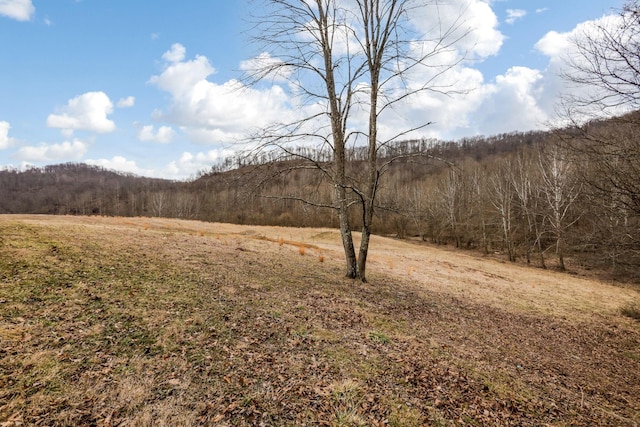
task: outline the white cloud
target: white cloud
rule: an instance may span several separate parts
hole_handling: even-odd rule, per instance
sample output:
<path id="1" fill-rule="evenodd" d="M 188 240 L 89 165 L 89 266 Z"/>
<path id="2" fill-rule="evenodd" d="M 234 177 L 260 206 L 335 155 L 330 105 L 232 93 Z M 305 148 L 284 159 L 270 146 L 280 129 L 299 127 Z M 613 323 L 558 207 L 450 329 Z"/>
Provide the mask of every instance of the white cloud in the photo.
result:
<path id="1" fill-rule="evenodd" d="M 527 11 L 526 10 L 518 9 L 508 9 L 506 10 L 507 14 L 507 19 L 506 17 L 505 22 L 509 24 L 513 24 L 518 20 L 523 18 L 527 15 Z"/>
<path id="2" fill-rule="evenodd" d="M 163 56 L 169 61 L 160 75 L 152 77 L 149 82 L 162 90 L 171 94 L 171 102 L 165 111 L 154 111 L 153 119 L 177 125 L 187 135 L 203 135 L 216 136 L 216 140 L 206 140 L 210 144 L 228 142 L 247 131 L 280 120 L 288 120 L 292 112 L 288 105 L 289 97 L 278 84 L 262 90 L 246 86 L 234 79 L 220 84 L 209 81 L 208 77 L 215 73 L 215 69 L 205 56 L 197 56 L 191 60 L 174 61 L 180 55 L 173 55 L 175 46 Z M 197 142 L 202 142 L 206 138 L 197 138 Z"/>
<path id="3" fill-rule="evenodd" d="M 47 119 L 47 124 L 49 127 L 62 129 L 67 136 L 75 130 L 86 130 L 101 133 L 108 133 L 115 130 L 115 123 L 107 118 L 113 111 L 113 104 L 107 95 L 103 92 L 87 92 L 68 101 L 67 106 L 61 108 L 59 114 L 50 114 Z"/>
<path id="4" fill-rule="evenodd" d="M 549 64 L 545 72 L 545 91 L 547 100 L 552 99 L 556 101 L 553 107 L 557 109 L 558 105 L 557 101 L 561 96 L 592 100 L 601 99 L 605 96 L 611 96 L 610 92 L 603 91 L 602 87 L 570 84 L 560 76 L 567 74 L 577 73 L 570 64 L 584 65 L 588 70 L 593 64 L 584 63 L 588 60 L 579 54 L 575 44 L 585 42 L 587 37 L 596 39 L 601 36 L 599 28 L 609 29 L 610 34 L 614 34 L 616 29 L 620 24 L 621 17 L 617 15 L 608 15 L 595 20 L 587 21 L 579 24 L 569 32 L 561 33 L 554 31 L 550 31 L 535 44 L 535 49 L 549 58 Z M 598 116 L 605 117 L 610 115 L 621 114 L 627 111 L 627 107 L 623 102 L 619 104 L 615 101 L 620 99 L 610 98 L 612 108 L 603 108 L 603 104 L 595 103 L 581 110 L 582 117 L 575 116 L 574 119 L 588 119 Z"/>
<path id="5" fill-rule="evenodd" d="M 209 170 L 217 162 L 231 156 L 235 153 L 230 150 L 220 149 L 218 150 L 212 150 L 205 152 L 199 152 L 195 154 L 188 152 L 184 152 L 178 160 L 172 162 L 166 167 L 165 172 L 177 179 L 183 179 L 191 177 L 200 171 Z"/>
<path id="6" fill-rule="evenodd" d="M 27 162 L 43 162 L 69 160 L 79 160 L 85 155 L 89 145 L 75 138 L 72 142 L 66 141 L 59 144 L 43 144 L 36 146 L 26 146 L 19 149 L 16 154 L 17 159 Z"/>
<path id="7" fill-rule="evenodd" d="M 176 43 L 163 56 L 165 67 L 162 73 L 151 78 L 148 82 L 171 94 L 171 103 L 165 109 L 154 112 L 153 119 L 177 126 L 192 142 L 210 145 L 237 141 L 251 131 L 274 122 L 289 122 L 307 114 L 310 110 L 317 111 L 318 105 L 307 105 L 291 87 L 277 85 L 291 75 L 287 73 L 271 81 L 276 83 L 269 86 L 248 87 L 236 80 L 218 83 L 208 80 L 216 71 L 205 56 L 197 56 L 193 59 L 186 59 L 184 46 Z M 505 37 L 497 30 L 499 23 L 497 17 L 489 5 L 483 0 L 453 0 L 439 4 L 439 16 L 434 15 L 432 9 L 425 8 L 422 14 L 411 14 L 410 19 L 417 31 L 427 34 L 442 26 L 460 26 L 457 33 L 449 36 L 456 37 L 467 31 L 471 32 L 456 49 L 448 50 L 431 59 L 430 67 L 416 68 L 414 85 L 421 85 L 433 78 L 435 73 L 463 59 L 482 59 L 498 53 Z M 425 92 L 395 110 L 403 112 L 392 120 L 403 120 L 408 127 L 415 126 L 416 122 L 406 123 L 405 113 L 421 124 L 431 112 L 442 123 L 465 123 L 464 115 L 452 108 L 453 104 L 464 111 L 469 111 L 475 103 L 460 99 L 452 100 L 443 95 Z M 479 72 L 462 64 L 431 82 L 444 91 L 462 88 L 468 89 L 482 83 L 482 77 Z M 277 64 L 280 60 L 264 53 L 257 57 L 241 62 L 240 69 L 247 71 L 266 64 Z M 428 112 L 420 109 L 426 106 L 433 106 Z M 390 133 L 394 131 L 393 126 L 389 124 L 388 129 Z"/>
<path id="8" fill-rule="evenodd" d="M 119 99 L 116 105 L 117 105 L 118 108 L 129 108 L 134 106 L 135 104 L 135 97 L 131 96 L 127 96 L 129 97 Z"/>
<path id="9" fill-rule="evenodd" d="M 275 84 L 250 87 L 236 80 L 218 83 L 208 79 L 217 72 L 207 57 L 197 55 L 192 59 L 186 58 L 186 47 L 176 42 L 162 57 L 165 63 L 162 73 L 150 78 L 149 83 L 171 95 L 171 102 L 164 108 L 153 113 L 152 118 L 179 128 L 191 142 L 210 145 L 230 143 L 240 140 L 253 130 L 275 122 L 288 122 L 305 115 L 311 110 L 317 111 L 318 105 L 308 105 L 300 99 L 292 87 L 277 84 L 290 76 L 289 70 L 272 80 Z M 415 84 L 423 84 L 439 69 L 437 64 L 448 66 L 465 58 L 482 59 L 498 53 L 505 37 L 497 29 L 499 23 L 495 14 L 487 3 L 481 0 L 453 0 L 439 5 L 440 16 L 434 16 L 431 9 L 425 9 L 422 15 L 410 15 L 411 21 L 418 31 L 426 34 L 440 25 L 460 25 L 457 36 L 466 31 L 472 31 L 458 48 L 446 51 L 434 58 L 431 66 L 415 71 L 420 80 Z M 424 120 L 424 112 L 416 109 L 420 104 L 439 104 L 438 117 L 444 122 L 459 121 L 460 114 L 448 107 L 455 103 L 466 111 L 472 103 L 446 100 L 442 95 L 432 94 L 430 98 L 425 92 L 424 99 L 413 99 L 407 106 L 398 108 Z M 468 88 L 483 80 L 477 71 L 460 65 L 433 83 L 443 88 Z M 247 71 L 266 64 L 277 64 L 280 60 L 264 53 L 257 57 L 241 62 L 240 69 Z M 153 129 L 141 129 L 141 136 L 151 141 Z"/>
<path id="10" fill-rule="evenodd" d="M 455 44 L 459 55 L 464 55 L 468 58 L 478 58 L 482 59 L 498 53 L 504 41 L 504 36 L 498 29 L 499 22 L 496 15 L 488 3 L 482 0 L 452 0 L 445 2 L 436 2 L 431 6 L 420 8 L 410 14 L 409 18 L 413 26 L 420 32 L 424 33 L 423 39 L 438 43 L 440 36 L 439 31 L 447 31 L 454 28 L 458 30 L 448 34 L 445 42 L 450 42 L 462 38 Z"/>
<path id="11" fill-rule="evenodd" d="M 169 126 L 161 126 L 156 133 L 153 125 L 146 125 L 139 128 L 137 136 L 140 141 L 150 141 L 165 144 L 170 143 L 175 135 L 175 131 Z"/>
<path id="12" fill-rule="evenodd" d="M 151 169 L 146 169 L 138 165 L 134 160 L 130 160 L 122 156 L 115 156 L 110 159 L 96 159 L 84 160 L 85 163 L 102 167 L 106 169 L 130 173 L 142 176 L 181 180 L 191 178 L 201 171 L 208 171 L 217 162 L 231 156 L 235 152 L 228 150 L 220 149 L 195 153 L 183 152 L 178 159 L 163 166 Z"/>
<path id="13" fill-rule="evenodd" d="M 175 63 L 183 61 L 185 57 L 186 53 L 186 49 L 181 43 L 176 43 L 171 46 L 171 49 L 163 54 L 162 58 L 166 61 L 171 63 Z"/>
<path id="14" fill-rule="evenodd" d="M 270 75 L 275 81 L 284 82 L 291 76 L 293 70 L 289 67 L 283 66 L 284 62 L 277 58 L 273 58 L 268 52 L 264 52 L 256 57 L 245 61 L 241 61 L 240 66 L 240 70 L 245 72 L 250 75 L 266 68 L 271 68 L 278 70 Z"/>
<path id="15" fill-rule="evenodd" d="M 15 141 L 13 138 L 9 137 L 8 132 L 11 127 L 9 122 L 4 121 L 0 121 L 0 150 L 6 149 L 14 145 Z"/>
<path id="16" fill-rule="evenodd" d="M 554 31 L 550 31 L 535 44 L 535 49 L 549 57 L 551 61 L 564 62 L 576 53 L 575 41 L 585 40 L 585 36 L 596 38 L 600 35 L 598 28 L 613 29 L 620 25 L 621 16 L 615 15 L 608 15 L 595 20 L 588 21 L 578 24 L 575 28 L 568 32 L 561 33 Z"/>
<path id="17" fill-rule="evenodd" d="M 572 46 L 571 39 L 571 33 L 559 33 L 555 31 L 550 31 L 542 37 L 535 45 L 535 49 L 539 51 L 554 60 L 565 54 Z"/>
<path id="18" fill-rule="evenodd" d="M 468 134 L 478 124 L 473 121 L 473 113 L 482 108 L 488 97 L 488 92 L 482 73 L 473 67 L 476 62 L 464 59 L 481 60 L 499 53 L 504 37 L 498 29 L 499 21 L 489 4 L 484 1 L 472 0 L 454 0 L 437 4 L 444 29 L 451 25 L 458 19 L 462 22 L 458 36 L 464 31 L 470 31 L 454 49 L 448 49 L 428 59 L 423 67 L 415 67 L 408 77 L 410 89 L 422 91 L 397 104 L 381 116 L 379 134 L 381 139 L 393 138 L 400 131 L 422 126 L 428 122 L 432 124 L 401 136 L 401 138 L 419 138 L 423 136 L 442 138 L 450 138 Z M 415 25 L 425 30 L 438 28 L 438 15 L 427 13 L 421 16 L 411 15 Z M 353 124 L 366 130 L 366 116 L 353 114 L 359 121 Z M 417 44 L 414 48 L 422 49 L 425 45 Z M 425 85 L 430 90 L 421 90 Z M 426 38 L 434 36 L 427 34 Z"/>
<path id="19" fill-rule="evenodd" d="M 190 127 L 182 127 L 181 130 L 190 140 L 197 144 L 204 145 L 230 144 L 236 141 L 238 141 L 246 137 L 246 131 L 249 130 L 239 127 L 235 129 L 224 130 L 220 128 Z"/>
<path id="20" fill-rule="evenodd" d="M 511 67 L 505 74 L 496 77 L 495 83 L 487 84 L 481 89 L 483 100 L 479 107 L 471 116 L 471 123 L 479 123 L 474 133 L 493 134 L 515 131 L 525 131 L 544 127 L 550 119 L 550 112 L 540 107 L 544 102 L 545 93 L 544 88 L 544 80 L 545 76 L 541 71 L 524 67 Z"/>
<path id="21" fill-rule="evenodd" d="M 33 5 L 31 0 L 0 0 L 0 14 L 19 21 L 29 21 L 32 17 L 35 12 L 35 8 Z"/>
<path id="22" fill-rule="evenodd" d="M 401 131 L 430 123 L 432 124 L 400 137 L 402 138 L 420 138 L 424 136 L 440 138 L 450 138 L 458 135 L 456 130 L 465 129 L 462 133 L 466 134 L 470 125 L 470 115 L 479 108 L 487 96 L 483 89 L 483 76 L 479 71 L 468 67 L 460 66 L 452 69 L 439 79 L 438 83 L 445 87 L 451 85 L 464 93 L 458 94 L 450 94 L 427 91 L 411 97 L 387 111 L 381 116 L 379 124 L 379 137 L 384 140 L 394 137 Z M 367 122 L 367 117 L 359 114 L 357 126 L 366 130 Z"/>
<path id="23" fill-rule="evenodd" d="M 388 117 L 380 129 L 387 129 L 387 134 L 396 129 L 406 128 L 408 124 L 417 124 L 419 119 L 434 121 L 433 125 L 421 130 L 424 136 L 430 136 L 442 138 L 457 138 L 478 134 L 490 134 L 538 129 L 545 129 L 554 124 L 561 124 L 557 118 L 558 102 L 562 94 L 593 94 L 593 88 L 571 87 L 560 77 L 566 66 L 566 57 L 576 58 L 573 41 L 593 32 L 596 27 L 614 28 L 618 19 L 614 14 L 592 21 L 588 21 L 578 25 L 571 31 L 564 33 L 550 31 L 536 43 L 535 49 L 549 58 L 548 66 L 541 70 L 524 67 L 513 67 L 486 83 L 478 71 L 468 68 L 468 64 L 462 64 L 447 72 L 442 81 L 456 82 L 456 87 L 476 88 L 462 96 L 445 97 L 431 94 L 413 98 L 410 102 L 396 108 L 398 118 Z"/>
<path id="24" fill-rule="evenodd" d="M 96 159 L 98 160 L 89 159 L 84 162 L 90 165 L 99 166 L 109 170 L 114 170 L 144 176 L 151 177 L 158 176 L 154 170 L 146 170 L 137 166 L 135 161 L 126 159 L 125 157 L 119 156 L 115 156 L 110 159 Z"/>
<path id="25" fill-rule="evenodd" d="M 429 93 L 414 98 L 384 115 L 380 123 L 379 133 L 382 139 L 392 136 L 400 129 L 406 129 L 429 121 L 433 124 L 405 136 L 405 138 L 430 137 L 444 139 L 456 139 L 481 134 L 488 135 L 516 131 L 523 131 L 544 128 L 554 112 L 552 102 L 547 101 L 554 93 L 546 87 L 546 75 L 541 71 L 524 67 L 513 67 L 490 82 L 485 82 L 479 70 L 463 67 L 452 69 L 448 77 L 452 81 L 456 81 L 457 87 L 462 89 L 467 88 L 468 92 L 462 94 L 449 96 L 441 94 Z"/>
<path id="26" fill-rule="evenodd" d="M 203 56 L 197 56 L 194 60 L 183 62 L 170 62 L 161 75 L 152 77 L 149 82 L 170 93 L 175 96 L 186 95 L 193 91 L 195 86 L 200 83 L 204 84 L 208 83 L 206 80 L 208 76 L 213 74 L 217 71 L 210 64 L 207 58 Z M 199 102 L 199 99 L 194 100 Z"/>
<path id="27" fill-rule="evenodd" d="M 463 17 L 472 32 L 468 38 L 463 41 L 470 54 L 475 57 L 484 58 L 491 56 L 497 55 L 504 41 L 504 36 L 498 29 L 499 22 L 497 16 L 486 2 L 479 0 L 473 0 L 468 3 L 468 9 Z"/>
<path id="28" fill-rule="evenodd" d="M 427 136 L 457 138 L 479 134 L 490 134 L 548 128 L 548 126 L 561 124 L 557 115 L 559 95 L 568 93 L 577 94 L 594 89 L 571 87 L 560 77 L 566 66 L 566 58 L 572 55 L 575 50 L 572 40 L 581 38 L 584 34 L 591 34 L 596 25 L 615 25 L 616 16 L 609 16 L 593 21 L 588 21 L 578 25 L 571 31 L 564 33 L 550 31 L 535 44 L 535 49 L 549 58 L 548 66 L 542 70 L 523 67 L 511 67 L 506 72 L 489 82 L 476 81 L 476 89 L 461 97 L 454 97 L 438 101 L 437 97 L 429 97 L 430 104 L 423 99 L 422 111 L 429 112 L 428 118 L 434 117 L 435 124 L 426 129 Z M 421 108 L 415 108 L 409 117 L 418 113 Z M 454 74 L 462 70 L 460 66 Z"/>

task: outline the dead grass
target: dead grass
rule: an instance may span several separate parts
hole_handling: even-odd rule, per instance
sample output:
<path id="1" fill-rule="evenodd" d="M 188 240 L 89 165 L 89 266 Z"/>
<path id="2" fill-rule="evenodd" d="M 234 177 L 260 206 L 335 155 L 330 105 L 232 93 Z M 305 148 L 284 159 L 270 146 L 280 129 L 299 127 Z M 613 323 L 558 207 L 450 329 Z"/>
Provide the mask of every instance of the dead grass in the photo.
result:
<path id="1" fill-rule="evenodd" d="M 504 425 L 637 425 L 640 421 L 640 324 L 619 311 L 638 298 L 638 291 L 579 277 L 511 265 L 388 239 L 374 238 L 367 286 L 341 278 L 343 266 L 339 236 L 335 230 L 246 227 L 164 219 L 25 216 L 0 216 L 0 426 L 63 425 L 137 426 L 160 425 L 335 425 L 447 426 Z M 324 262 L 295 253 L 299 247 L 322 255 Z"/>
<path id="2" fill-rule="evenodd" d="M 635 302 L 630 302 L 628 303 L 620 309 L 621 314 L 625 316 L 635 320 L 640 321 L 640 303 L 633 301 Z"/>

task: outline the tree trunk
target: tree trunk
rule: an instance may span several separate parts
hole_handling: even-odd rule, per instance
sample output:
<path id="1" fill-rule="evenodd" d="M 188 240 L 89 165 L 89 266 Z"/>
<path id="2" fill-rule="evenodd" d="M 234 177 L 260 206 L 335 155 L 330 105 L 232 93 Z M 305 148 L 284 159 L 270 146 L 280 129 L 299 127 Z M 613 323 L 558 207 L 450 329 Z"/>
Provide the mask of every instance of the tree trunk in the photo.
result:
<path id="1" fill-rule="evenodd" d="M 548 268 L 546 266 L 544 255 L 544 251 L 543 251 L 541 239 L 542 239 L 542 234 L 539 229 L 537 220 L 534 216 L 534 226 L 536 238 L 536 243 L 538 250 L 540 259 L 540 263 L 542 268 L 544 269 Z"/>
<path id="2" fill-rule="evenodd" d="M 346 267 L 346 277 L 349 278 L 354 279 L 358 277 L 358 269 L 351 229 L 348 217 L 348 213 L 345 187 L 337 186 L 337 194 L 339 201 L 339 210 L 338 210 L 340 226 L 340 231 L 345 255 Z"/>
<path id="3" fill-rule="evenodd" d="M 371 233 L 368 227 L 363 227 L 362 235 L 357 263 L 358 265 L 358 277 L 363 283 L 367 283 L 366 274 L 366 265 L 369 246 L 370 238 Z"/>
<path id="4" fill-rule="evenodd" d="M 559 268 L 562 272 L 566 270 L 564 260 L 564 254 L 562 246 L 562 239 L 559 237 L 556 242 L 556 253 L 558 257 L 558 262 Z"/>

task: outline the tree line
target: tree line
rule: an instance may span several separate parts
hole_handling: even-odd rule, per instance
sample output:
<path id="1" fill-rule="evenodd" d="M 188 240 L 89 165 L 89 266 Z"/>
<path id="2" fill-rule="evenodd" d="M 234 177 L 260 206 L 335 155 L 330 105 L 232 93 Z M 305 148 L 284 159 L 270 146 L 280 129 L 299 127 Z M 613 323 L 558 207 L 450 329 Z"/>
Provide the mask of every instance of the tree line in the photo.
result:
<path id="1" fill-rule="evenodd" d="M 395 142 L 388 146 L 387 156 L 401 157 L 389 167 L 381 178 L 372 232 L 476 251 L 545 268 L 567 269 L 567 262 L 624 276 L 636 274 L 640 269 L 640 200 L 638 196 L 638 149 L 630 149 L 640 135 L 634 114 L 561 131 L 513 133 L 451 141 L 421 140 Z M 31 213 L 124 216 L 154 216 L 224 222 L 302 227 L 339 227 L 338 214 L 327 207 L 335 196 L 331 183 L 316 169 L 295 168 L 296 158 L 269 157 L 227 170 L 225 164 L 241 164 L 243 156 L 239 154 L 189 182 L 177 182 L 118 173 L 94 166 L 72 163 L 25 170 L 0 170 L 0 213 Z M 349 152 L 347 175 L 359 174 L 363 160 L 357 149 Z M 597 138 L 609 140 L 608 162 L 603 161 L 605 154 L 586 148 L 602 146 Z M 362 223 L 362 212 L 355 208 L 350 214 L 352 224 L 357 227 Z"/>

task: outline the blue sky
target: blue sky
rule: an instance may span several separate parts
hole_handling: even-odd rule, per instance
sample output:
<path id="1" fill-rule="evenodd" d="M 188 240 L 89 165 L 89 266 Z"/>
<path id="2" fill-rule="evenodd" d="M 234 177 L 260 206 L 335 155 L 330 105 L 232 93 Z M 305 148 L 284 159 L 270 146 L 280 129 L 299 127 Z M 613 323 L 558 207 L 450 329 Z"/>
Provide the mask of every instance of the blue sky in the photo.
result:
<path id="1" fill-rule="evenodd" d="M 242 62 L 259 53 L 246 37 L 249 5 L 247 1 L 156 0 L 152 2 L 121 0 L 0 0 L 0 167 L 20 167 L 72 162 L 85 162 L 136 174 L 176 179 L 187 179 L 235 149 L 234 143 L 251 126 L 288 113 L 290 95 L 281 87 L 266 87 L 242 92 L 242 97 L 236 90 Z M 448 138 L 543 128 L 554 118 L 554 105 L 562 85 L 557 76 L 562 43 L 578 26 L 600 18 L 623 5 L 623 0 L 448 0 L 467 3 L 468 19 L 474 25 L 475 61 L 465 63 L 455 70 L 458 80 L 474 91 L 458 99 L 425 99 L 406 110 L 406 118 L 433 116 L 436 123 L 417 136 Z"/>

